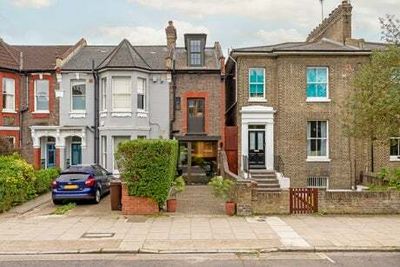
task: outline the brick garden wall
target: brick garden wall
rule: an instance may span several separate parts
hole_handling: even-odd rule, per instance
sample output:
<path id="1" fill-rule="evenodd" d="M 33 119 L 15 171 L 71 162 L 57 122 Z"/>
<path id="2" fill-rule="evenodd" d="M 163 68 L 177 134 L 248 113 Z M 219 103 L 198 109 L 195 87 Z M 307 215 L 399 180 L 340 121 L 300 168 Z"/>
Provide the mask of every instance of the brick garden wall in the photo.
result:
<path id="1" fill-rule="evenodd" d="M 121 200 L 122 206 L 122 214 L 125 215 L 148 215 L 155 214 L 159 212 L 159 207 L 157 203 L 157 202 L 150 198 L 142 197 L 129 196 L 128 191 L 127 185 L 123 183 L 122 186 L 122 196 Z"/>

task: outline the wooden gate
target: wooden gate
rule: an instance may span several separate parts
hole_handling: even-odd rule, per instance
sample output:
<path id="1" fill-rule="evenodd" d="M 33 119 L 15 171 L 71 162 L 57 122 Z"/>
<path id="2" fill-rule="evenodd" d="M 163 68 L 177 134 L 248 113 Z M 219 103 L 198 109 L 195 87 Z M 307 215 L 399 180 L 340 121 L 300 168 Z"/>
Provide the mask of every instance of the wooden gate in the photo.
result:
<path id="1" fill-rule="evenodd" d="M 293 214 L 306 214 L 318 212 L 318 189 L 316 188 L 290 188 L 290 213 Z"/>
<path id="2" fill-rule="evenodd" d="M 236 126 L 227 126 L 226 128 L 225 126 L 225 131 L 224 150 L 225 150 L 230 171 L 236 174 L 238 174 L 238 127 Z"/>

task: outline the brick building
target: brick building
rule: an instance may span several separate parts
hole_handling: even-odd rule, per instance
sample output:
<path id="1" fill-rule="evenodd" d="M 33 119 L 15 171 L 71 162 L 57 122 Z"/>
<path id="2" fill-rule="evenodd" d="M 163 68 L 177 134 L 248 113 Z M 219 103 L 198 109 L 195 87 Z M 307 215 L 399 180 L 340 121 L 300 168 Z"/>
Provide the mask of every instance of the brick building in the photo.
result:
<path id="1" fill-rule="evenodd" d="M 226 64 L 227 78 L 227 126 L 238 126 L 238 147 L 239 171 L 243 176 L 255 169 L 261 169 L 280 178 L 282 173 L 290 179 L 291 187 L 310 187 L 351 188 L 361 170 L 370 170 L 369 146 L 345 136 L 341 121 L 342 106 L 352 90 L 351 79 L 355 72 L 363 63 L 367 62 L 372 51 L 383 48 L 382 44 L 370 43 L 360 39 L 352 39 L 352 7 L 349 1 L 343 1 L 318 27 L 311 32 L 305 42 L 284 43 L 275 45 L 233 49 Z M 375 147 L 378 158 L 374 165 L 375 169 L 388 164 L 398 165 L 398 157 L 391 156 L 388 145 Z M 273 185 L 265 188 L 275 189 Z"/>
<path id="2" fill-rule="evenodd" d="M 219 43 L 217 42 L 211 47 L 206 46 L 207 34 L 184 34 L 185 47 L 176 47 L 177 32 L 171 20 L 166 28 L 167 44 L 169 54 L 166 60 L 167 67 L 171 70 L 172 77 L 170 101 L 171 137 L 180 141 L 180 157 L 179 164 L 182 171 L 187 180 L 192 183 L 203 183 L 208 181 L 217 168 L 217 157 L 218 147 L 222 144 L 224 123 L 225 99 L 224 64 L 225 60 Z"/>

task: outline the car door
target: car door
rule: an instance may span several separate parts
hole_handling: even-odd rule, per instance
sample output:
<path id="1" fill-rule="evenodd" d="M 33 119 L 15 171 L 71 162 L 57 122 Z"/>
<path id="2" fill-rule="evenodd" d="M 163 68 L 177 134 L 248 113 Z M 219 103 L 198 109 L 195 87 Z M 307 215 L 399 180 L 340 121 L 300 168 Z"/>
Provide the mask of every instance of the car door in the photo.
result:
<path id="1" fill-rule="evenodd" d="M 106 191 L 109 191 L 110 190 L 110 186 L 112 178 L 113 177 L 112 174 L 105 169 L 100 166 L 98 167 L 100 168 L 102 172 L 104 177 L 105 177 L 105 185 Z"/>

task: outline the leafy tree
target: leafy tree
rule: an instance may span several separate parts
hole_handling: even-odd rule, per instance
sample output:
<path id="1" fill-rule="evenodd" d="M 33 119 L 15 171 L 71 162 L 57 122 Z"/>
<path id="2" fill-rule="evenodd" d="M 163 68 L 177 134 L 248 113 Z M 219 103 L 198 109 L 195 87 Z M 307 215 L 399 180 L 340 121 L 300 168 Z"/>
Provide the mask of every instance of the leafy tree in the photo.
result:
<path id="1" fill-rule="evenodd" d="M 400 48 L 399 21 L 392 16 L 387 16 L 387 19 L 380 19 L 383 32 L 383 38 L 391 43 L 385 49 L 374 51 L 371 56 L 370 61 L 362 66 L 355 75 L 353 82 L 354 90 L 346 103 L 345 127 L 349 135 L 361 139 L 370 141 L 371 147 L 371 171 L 374 171 L 373 162 L 373 146 L 375 141 L 387 141 L 390 137 L 399 136 L 400 129 Z"/>

